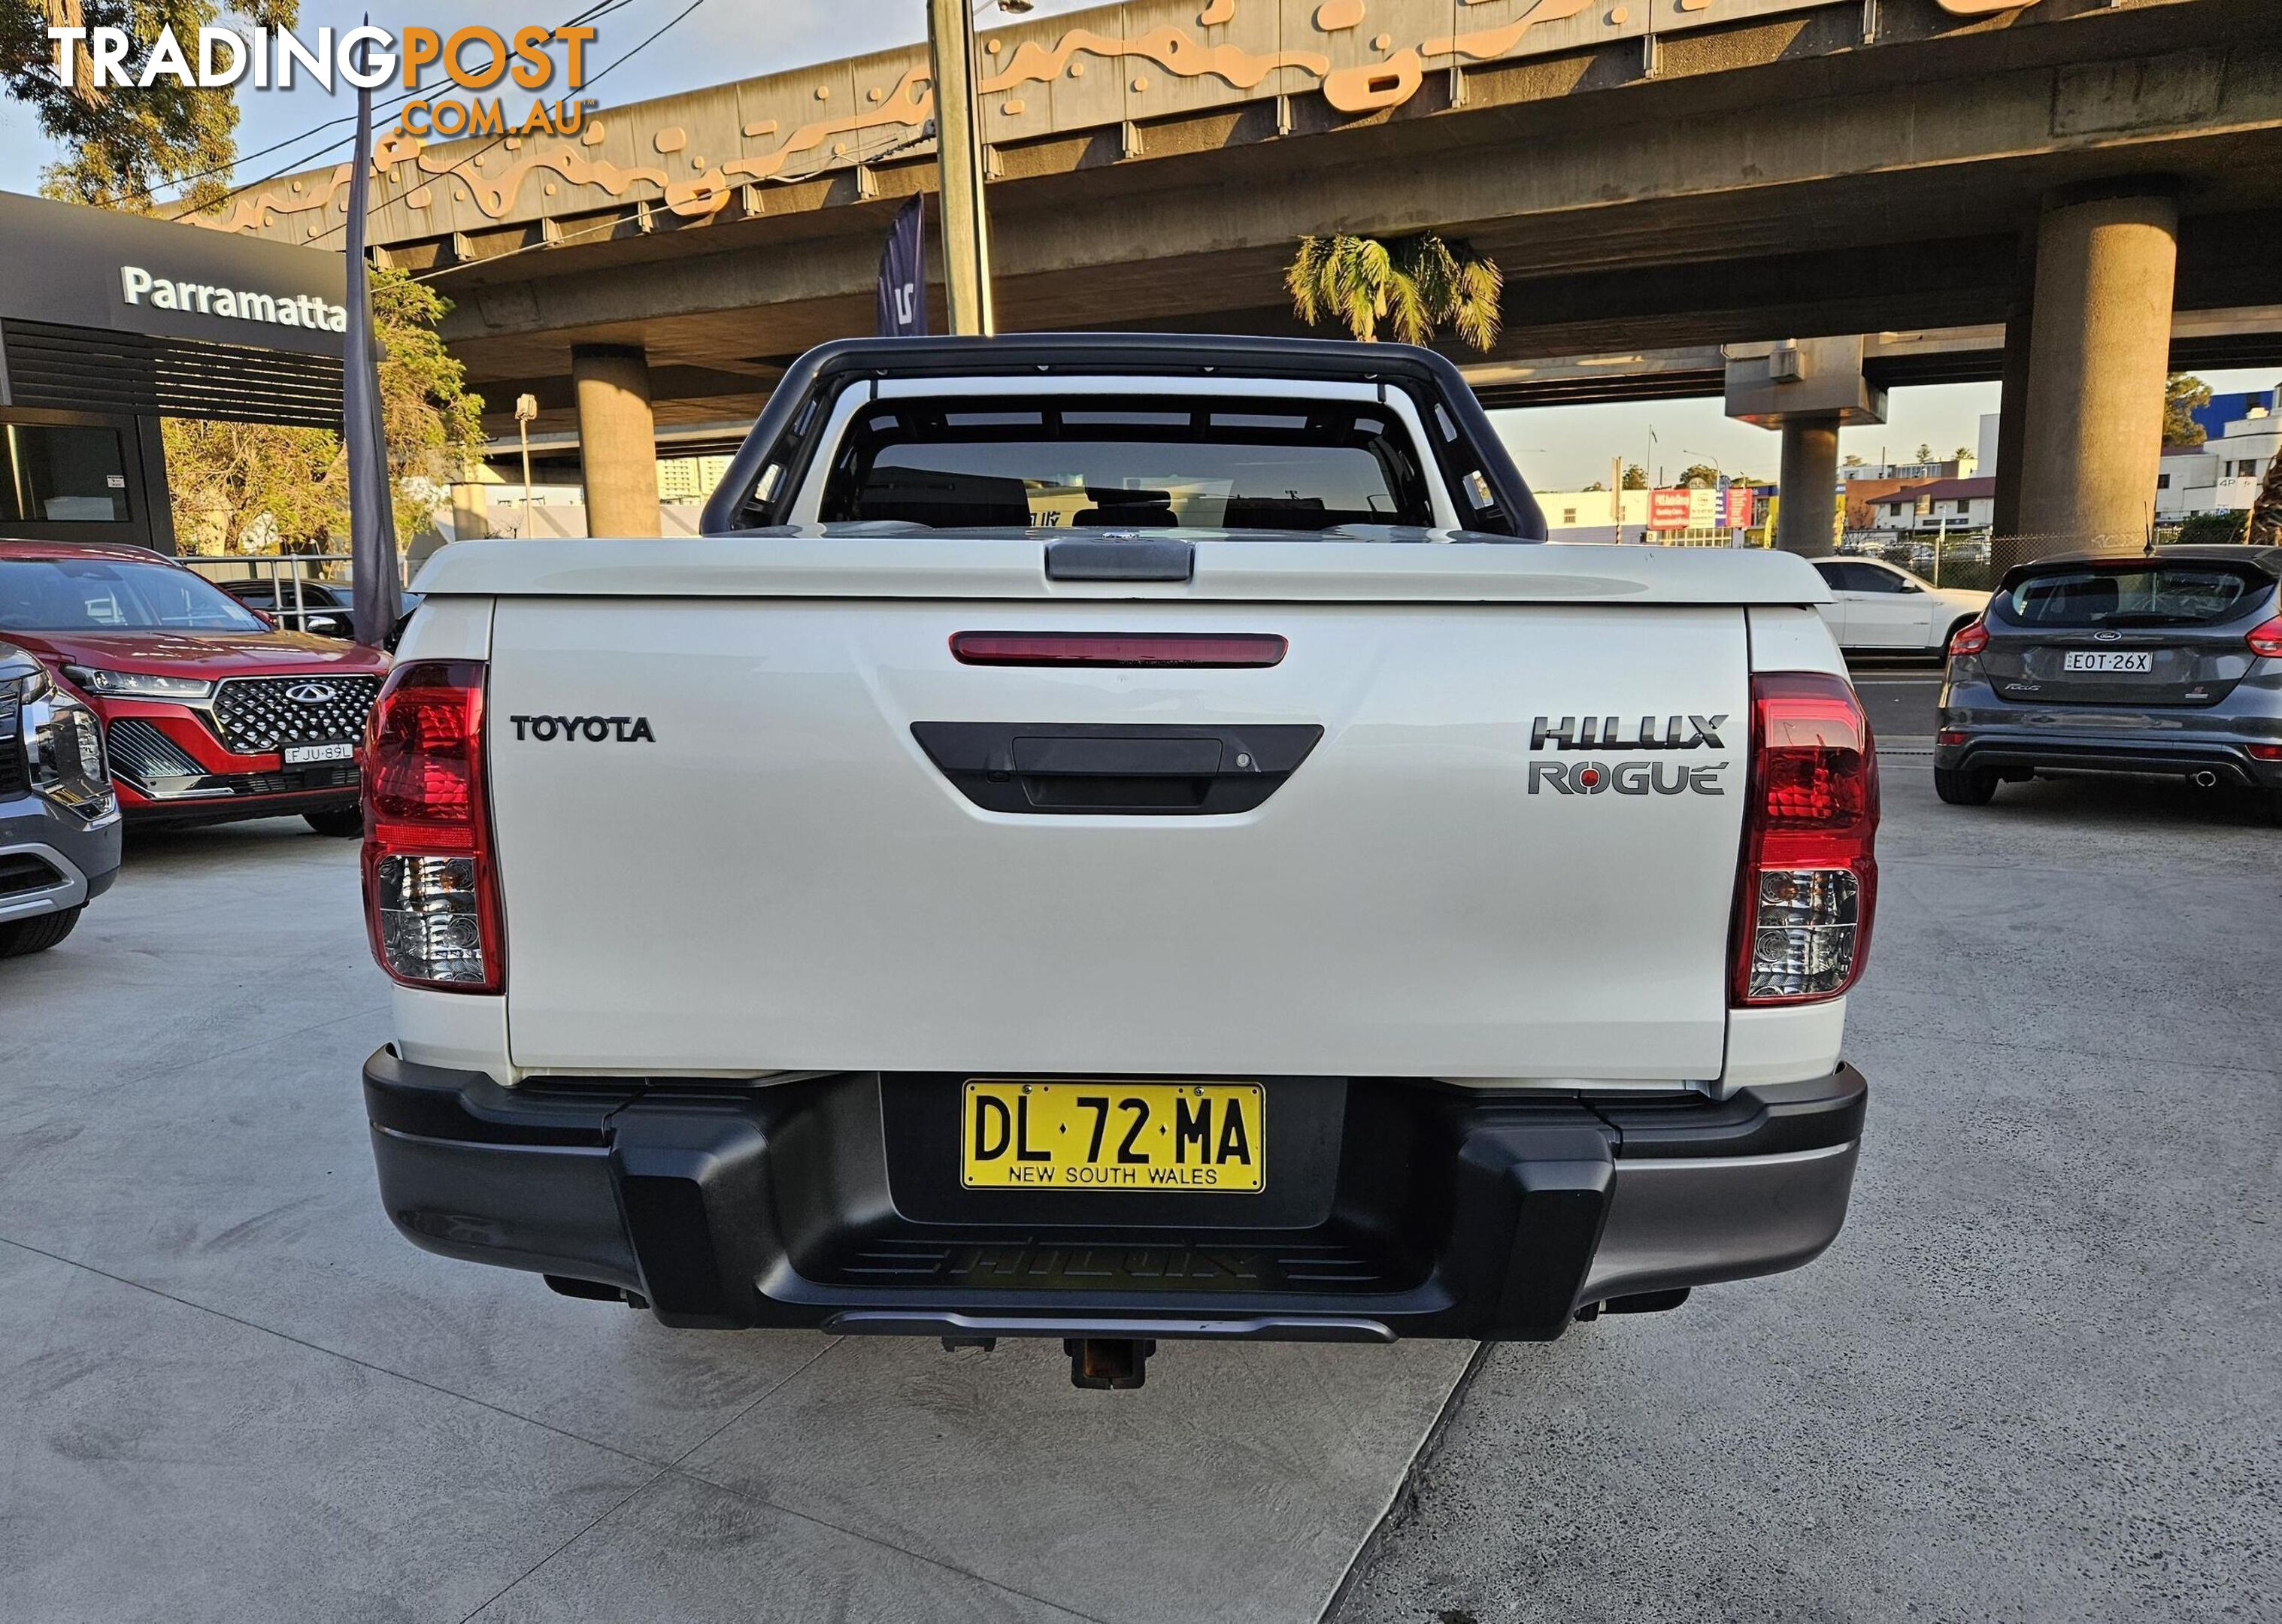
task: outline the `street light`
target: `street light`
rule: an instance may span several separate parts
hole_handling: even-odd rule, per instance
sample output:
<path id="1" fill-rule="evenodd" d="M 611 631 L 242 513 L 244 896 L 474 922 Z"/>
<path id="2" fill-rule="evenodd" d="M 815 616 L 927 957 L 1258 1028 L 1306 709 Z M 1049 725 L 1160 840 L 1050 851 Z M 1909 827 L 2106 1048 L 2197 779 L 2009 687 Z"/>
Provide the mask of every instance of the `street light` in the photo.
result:
<path id="1" fill-rule="evenodd" d="M 524 514 L 523 534 L 527 538 L 532 533 L 532 496 L 531 467 L 528 438 L 528 425 L 539 415 L 535 395 L 526 392 L 517 396 L 515 409 L 520 439 L 524 493 Z"/>
<path id="2" fill-rule="evenodd" d="M 984 196 L 984 167 L 975 85 L 975 45 L 972 0 L 928 0 L 928 36 L 940 178 L 941 227 L 944 254 L 944 280 L 952 333 L 988 337 L 995 330 Z"/>

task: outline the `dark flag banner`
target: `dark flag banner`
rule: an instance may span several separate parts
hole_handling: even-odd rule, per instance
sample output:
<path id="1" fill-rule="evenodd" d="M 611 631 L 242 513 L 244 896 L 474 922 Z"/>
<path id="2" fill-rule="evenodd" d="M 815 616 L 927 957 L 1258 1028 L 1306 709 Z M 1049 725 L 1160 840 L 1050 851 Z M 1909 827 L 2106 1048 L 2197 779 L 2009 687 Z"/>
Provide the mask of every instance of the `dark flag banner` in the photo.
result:
<path id="1" fill-rule="evenodd" d="M 924 336 L 928 334 L 922 198 L 915 195 L 898 213 L 881 255 L 877 291 L 877 330 L 880 336 Z"/>
<path id="2" fill-rule="evenodd" d="M 367 270 L 366 223 L 370 173 L 370 89 L 360 88 L 347 211 L 346 325 L 344 363 L 344 432 L 349 478 L 353 629 L 356 641 L 375 647 L 383 644 L 400 615 L 400 573 Z"/>

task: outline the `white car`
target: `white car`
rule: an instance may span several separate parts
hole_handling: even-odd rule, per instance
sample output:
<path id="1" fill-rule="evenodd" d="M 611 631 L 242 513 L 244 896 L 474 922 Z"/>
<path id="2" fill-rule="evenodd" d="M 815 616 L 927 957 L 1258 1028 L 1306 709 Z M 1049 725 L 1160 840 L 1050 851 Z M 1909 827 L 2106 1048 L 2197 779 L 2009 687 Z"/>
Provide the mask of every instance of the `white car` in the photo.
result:
<path id="1" fill-rule="evenodd" d="M 1867 1086 L 1839 1052 L 1875 901 L 1876 764 L 1806 561 L 1783 553 L 1542 545 L 1542 517 L 1456 369 L 1424 349 L 1230 338 L 1044 335 L 838 342 L 796 364 L 723 479 L 696 539 L 495 541 L 436 555 L 368 737 L 366 891 L 374 949 L 394 985 L 393 1038 L 363 1073 L 383 1201 L 400 1232 L 430 1251 L 539 1272 L 565 1294 L 639 1303 L 673 1325 L 1067 1340 L 1081 1386 L 1135 1386 L 1158 1339 L 1553 1338 L 1577 1318 L 1675 1308 L 1693 1287 L 1802 1265 L 1837 1235 L 1851 1187 Z"/>
<path id="2" fill-rule="evenodd" d="M 1911 572 L 1879 560 L 1832 557 L 1814 562 L 1832 591 L 1832 600 L 1820 610 L 1841 647 L 1848 651 L 1941 653 L 1956 630 L 1979 617 L 1990 601 L 1990 592 L 1938 587 Z"/>

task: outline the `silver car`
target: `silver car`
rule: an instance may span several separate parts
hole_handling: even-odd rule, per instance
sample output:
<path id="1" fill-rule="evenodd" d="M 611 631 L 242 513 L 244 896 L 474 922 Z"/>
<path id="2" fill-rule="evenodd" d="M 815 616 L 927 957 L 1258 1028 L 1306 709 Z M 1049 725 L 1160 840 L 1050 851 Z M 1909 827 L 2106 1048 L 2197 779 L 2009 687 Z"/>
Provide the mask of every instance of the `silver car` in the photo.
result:
<path id="1" fill-rule="evenodd" d="M 9 643 L 0 643 L 0 959 L 51 948 L 68 936 L 87 904 L 111 886 L 120 863 L 121 823 L 107 771 L 99 727 L 91 712 L 56 688 L 42 664 Z"/>

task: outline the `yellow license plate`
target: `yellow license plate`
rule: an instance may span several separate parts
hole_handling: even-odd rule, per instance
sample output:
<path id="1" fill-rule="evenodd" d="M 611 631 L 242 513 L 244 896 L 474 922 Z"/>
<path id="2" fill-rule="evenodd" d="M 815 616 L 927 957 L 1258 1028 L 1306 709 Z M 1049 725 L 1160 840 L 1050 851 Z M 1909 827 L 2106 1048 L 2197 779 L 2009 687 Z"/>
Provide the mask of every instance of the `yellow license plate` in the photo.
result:
<path id="1" fill-rule="evenodd" d="M 1178 1084 L 1073 1080 L 1045 1082 L 971 1079 L 964 1084 L 962 1183 L 967 1188 L 1015 1188 L 1066 1191 L 1255 1193 L 1264 1190 L 1264 1091 L 1259 1084 L 1230 1083 Z"/>

